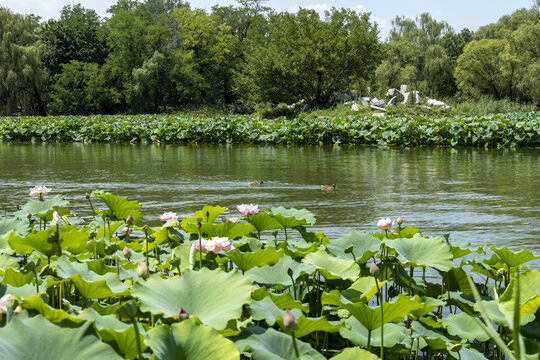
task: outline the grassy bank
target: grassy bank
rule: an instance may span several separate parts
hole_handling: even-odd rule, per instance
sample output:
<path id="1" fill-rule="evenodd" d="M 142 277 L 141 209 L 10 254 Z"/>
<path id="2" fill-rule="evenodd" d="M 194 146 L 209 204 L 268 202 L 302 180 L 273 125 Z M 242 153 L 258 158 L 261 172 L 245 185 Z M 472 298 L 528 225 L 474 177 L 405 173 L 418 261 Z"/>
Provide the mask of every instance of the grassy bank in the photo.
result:
<path id="1" fill-rule="evenodd" d="M 501 147 L 540 146 L 540 112 L 511 113 L 472 117 L 457 116 L 453 117 L 401 116 L 349 116 L 305 118 L 301 115 L 291 120 L 283 117 L 268 119 L 246 116 L 207 117 L 203 115 L 196 117 L 182 117 L 171 115 L 137 115 L 127 116 L 113 115 L 50 117 L 0 117 L 0 140 L 6 141 L 65 142 L 202 143 L 267 144 L 376 145 L 402 145 L 409 146 L 424 145 Z"/>

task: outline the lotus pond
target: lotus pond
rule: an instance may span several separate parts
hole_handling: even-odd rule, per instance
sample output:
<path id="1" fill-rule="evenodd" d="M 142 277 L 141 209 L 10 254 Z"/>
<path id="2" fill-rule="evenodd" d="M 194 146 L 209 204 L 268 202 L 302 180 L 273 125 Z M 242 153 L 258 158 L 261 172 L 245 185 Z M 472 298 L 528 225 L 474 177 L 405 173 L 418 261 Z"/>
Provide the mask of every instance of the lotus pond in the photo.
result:
<path id="1" fill-rule="evenodd" d="M 160 226 L 147 226 L 138 201 L 97 190 L 85 197 L 92 215 L 85 219 L 77 217 L 64 196 L 36 186 L 29 195 L 35 196 L 0 221 L 0 358 L 11 359 L 210 359 L 356 359 L 397 358 L 514 359 L 538 358 L 540 326 L 540 270 L 528 266 L 540 256 L 525 249 L 518 252 L 490 245 L 478 246 L 428 235 L 402 219 L 373 219 L 375 231 L 364 232 L 353 230 L 332 238 L 312 229 L 317 220 L 311 211 L 280 206 L 262 209 L 255 205 L 242 205 L 229 209 L 219 206 L 205 206 L 183 219 L 168 211 L 160 216 Z"/>

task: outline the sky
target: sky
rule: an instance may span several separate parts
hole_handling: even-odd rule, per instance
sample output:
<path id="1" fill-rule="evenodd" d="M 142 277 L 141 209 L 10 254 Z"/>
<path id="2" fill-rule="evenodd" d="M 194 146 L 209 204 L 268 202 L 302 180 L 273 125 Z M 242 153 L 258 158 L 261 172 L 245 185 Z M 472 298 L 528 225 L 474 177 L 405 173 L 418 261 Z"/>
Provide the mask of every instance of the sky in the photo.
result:
<path id="1" fill-rule="evenodd" d="M 402 1 L 360 0 L 268 0 L 265 5 L 279 12 L 284 11 L 294 12 L 300 7 L 314 9 L 322 13 L 332 7 L 341 8 L 341 7 L 352 8 L 358 11 L 366 11 L 371 13 L 371 19 L 378 23 L 381 38 L 385 39 L 391 27 L 391 21 L 396 15 L 414 18 L 422 12 L 428 12 L 439 21 L 444 20 L 458 32 L 466 27 L 473 31 L 477 30 L 480 26 L 495 22 L 503 15 L 507 15 L 520 8 L 531 8 L 535 0 L 408 0 Z M 118 1 L 115 0 L 0 0 L 0 6 L 9 8 L 12 12 L 38 15 L 44 20 L 51 18 L 57 19 L 63 6 L 80 3 L 83 7 L 95 10 L 101 17 L 108 17 L 107 9 Z M 223 6 L 238 5 L 235 0 L 193 0 L 189 2 L 192 7 L 210 10 L 212 6 L 218 4 Z"/>

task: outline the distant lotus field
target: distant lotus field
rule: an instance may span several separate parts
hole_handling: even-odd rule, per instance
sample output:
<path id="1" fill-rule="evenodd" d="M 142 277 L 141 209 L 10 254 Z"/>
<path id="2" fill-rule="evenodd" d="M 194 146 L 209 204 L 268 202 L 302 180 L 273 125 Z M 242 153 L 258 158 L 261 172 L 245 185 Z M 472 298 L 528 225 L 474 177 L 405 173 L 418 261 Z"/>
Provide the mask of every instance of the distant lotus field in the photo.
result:
<path id="1" fill-rule="evenodd" d="M 217 206 L 204 206 L 190 217 L 180 219 L 172 209 L 164 209 L 159 219 L 143 219 L 140 202 L 103 191 L 85 195 L 92 217 L 78 218 L 65 197 L 44 185 L 31 188 L 29 200 L 14 213 L 0 219 L 0 358 L 5 359 L 262 359 L 504 359 L 537 359 L 540 353 L 540 270 L 532 266 L 540 256 L 525 250 L 517 251 L 487 245 L 476 247 L 423 233 L 401 217 L 376 219 L 368 231 L 353 230 L 333 239 L 309 229 L 316 223 L 315 214 L 304 209 L 277 207 L 262 209 L 256 204 L 239 204 L 233 209 Z M 158 221 L 161 225 L 153 228 L 146 223 Z"/>
<path id="2" fill-rule="evenodd" d="M 141 143 L 184 143 L 282 144 L 347 145 L 403 145 L 407 146 L 426 145 L 490 147 L 540 147 L 540 112 L 495 114 L 479 117 L 450 117 L 434 118 L 418 116 L 384 117 L 369 116 L 305 119 L 300 116 L 294 119 L 280 117 L 272 119 L 245 116 L 197 117 L 183 117 L 171 115 L 134 115 L 130 116 L 114 115 L 38 117 L 0 117 L 0 141 L 52 142 L 108 142 Z"/>

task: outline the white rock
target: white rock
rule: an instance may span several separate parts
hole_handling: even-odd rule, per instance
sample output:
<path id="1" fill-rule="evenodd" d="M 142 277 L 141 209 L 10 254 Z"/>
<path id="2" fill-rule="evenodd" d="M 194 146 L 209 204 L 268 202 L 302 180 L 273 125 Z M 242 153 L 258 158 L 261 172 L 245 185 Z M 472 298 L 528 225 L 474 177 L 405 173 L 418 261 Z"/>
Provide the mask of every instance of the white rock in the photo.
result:
<path id="1" fill-rule="evenodd" d="M 359 107 L 357 103 L 355 102 L 354 102 L 351 107 L 351 110 L 355 111 L 359 111 Z"/>
<path id="2" fill-rule="evenodd" d="M 383 117 L 386 115 L 383 113 L 373 113 L 372 116 L 377 117 Z"/>

